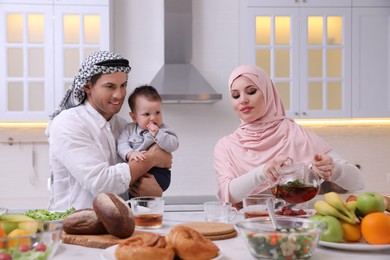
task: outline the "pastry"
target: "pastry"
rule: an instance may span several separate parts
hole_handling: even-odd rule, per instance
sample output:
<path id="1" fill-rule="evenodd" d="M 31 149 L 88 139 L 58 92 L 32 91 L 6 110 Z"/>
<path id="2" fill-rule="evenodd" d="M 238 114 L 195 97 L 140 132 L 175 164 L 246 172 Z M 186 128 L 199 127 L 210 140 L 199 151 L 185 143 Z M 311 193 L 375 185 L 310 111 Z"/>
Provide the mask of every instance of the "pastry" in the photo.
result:
<path id="1" fill-rule="evenodd" d="M 135 236 L 124 240 L 119 243 L 115 251 L 115 256 L 117 260 L 123 260 L 127 259 L 136 260 L 150 260 L 154 259 L 163 260 L 173 260 L 175 256 L 175 252 L 171 244 L 166 243 L 165 238 L 157 234 L 150 233 L 150 235 L 139 236 Z"/>
<path id="2" fill-rule="evenodd" d="M 179 225 L 172 228 L 170 232 L 165 236 L 167 243 L 172 244 L 176 254 L 179 258 L 184 260 L 188 259 L 195 260 L 211 259 L 217 257 L 219 252 L 219 248 L 209 239 L 205 238 L 202 234 L 195 230 L 186 226 L 181 226 Z"/>

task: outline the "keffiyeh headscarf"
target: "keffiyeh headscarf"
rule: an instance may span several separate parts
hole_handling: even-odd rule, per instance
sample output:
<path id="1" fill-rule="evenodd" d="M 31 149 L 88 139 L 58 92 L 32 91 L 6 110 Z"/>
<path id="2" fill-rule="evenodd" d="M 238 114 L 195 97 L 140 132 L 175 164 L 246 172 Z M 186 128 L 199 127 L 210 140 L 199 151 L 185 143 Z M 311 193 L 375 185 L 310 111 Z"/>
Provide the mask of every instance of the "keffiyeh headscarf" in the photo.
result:
<path id="1" fill-rule="evenodd" d="M 74 107 L 78 106 L 84 102 L 86 98 L 86 94 L 84 90 L 84 86 L 90 81 L 93 76 L 100 74 L 106 74 L 118 72 L 125 72 L 127 75 L 131 69 L 128 61 L 118 54 L 107 51 L 99 51 L 94 53 L 89 56 L 83 61 L 79 70 L 77 74 L 75 75 L 73 83 L 66 93 L 58 108 L 54 112 L 50 117 L 51 120 L 58 115 L 62 111 Z"/>

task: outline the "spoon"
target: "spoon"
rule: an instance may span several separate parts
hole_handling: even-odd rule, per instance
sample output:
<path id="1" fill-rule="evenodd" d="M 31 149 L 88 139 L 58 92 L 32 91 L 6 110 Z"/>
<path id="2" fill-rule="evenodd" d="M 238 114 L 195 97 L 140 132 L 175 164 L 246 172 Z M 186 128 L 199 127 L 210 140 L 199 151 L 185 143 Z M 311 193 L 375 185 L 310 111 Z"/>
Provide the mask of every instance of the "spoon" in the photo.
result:
<path id="1" fill-rule="evenodd" d="M 273 205 L 273 200 L 274 199 L 270 198 L 268 199 L 267 199 L 266 203 L 269 215 L 271 219 L 272 224 L 275 230 L 279 229 L 278 228 L 277 223 L 276 216 L 274 212 Z"/>

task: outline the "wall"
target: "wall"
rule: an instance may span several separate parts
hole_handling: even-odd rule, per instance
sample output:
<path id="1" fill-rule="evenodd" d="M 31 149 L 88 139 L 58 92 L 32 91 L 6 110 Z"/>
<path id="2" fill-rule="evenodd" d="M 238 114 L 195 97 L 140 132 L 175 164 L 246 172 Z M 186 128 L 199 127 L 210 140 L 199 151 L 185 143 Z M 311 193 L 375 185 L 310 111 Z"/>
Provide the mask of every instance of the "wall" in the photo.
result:
<path id="1" fill-rule="evenodd" d="M 233 68 L 240 64 L 239 25 L 239 0 L 195 0 L 193 4 L 194 33 L 193 40 L 193 63 L 216 90 L 223 95 L 223 100 L 214 104 L 190 104 L 184 105 L 164 104 L 164 121 L 175 129 L 180 139 L 180 148 L 174 155 L 172 184 L 165 196 L 176 196 L 214 195 L 216 191 L 216 182 L 213 167 L 213 148 L 219 138 L 233 131 L 239 123 L 230 106 L 227 84 L 228 77 Z M 129 79 L 129 92 L 136 86 L 150 82 L 163 64 L 163 23 L 162 0 L 115 0 L 113 22 L 114 50 L 129 58 L 132 69 Z M 362 126 L 313 126 L 308 128 L 317 133 L 332 145 L 338 153 L 351 162 L 360 164 L 366 180 L 366 189 L 390 193 L 387 176 L 390 172 L 387 163 L 390 152 L 390 126 Z M 30 208 L 47 206 L 47 196 L 46 181 L 49 175 L 47 161 L 49 148 L 44 144 L 34 144 L 35 164 L 31 163 L 32 145 L 16 145 L 0 144 L 1 181 L 0 186 L 0 206 Z M 25 133 L 9 129 L 5 131 L 0 131 L 0 140 L 5 140 L 18 133 L 16 140 L 30 139 L 45 140 L 43 128 Z M 119 114 L 128 119 L 128 107 L 124 106 Z M 38 177 L 31 179 L 33 167 Z M 25 188 L 30 181 L 32 183 L 29 188 Z"/>

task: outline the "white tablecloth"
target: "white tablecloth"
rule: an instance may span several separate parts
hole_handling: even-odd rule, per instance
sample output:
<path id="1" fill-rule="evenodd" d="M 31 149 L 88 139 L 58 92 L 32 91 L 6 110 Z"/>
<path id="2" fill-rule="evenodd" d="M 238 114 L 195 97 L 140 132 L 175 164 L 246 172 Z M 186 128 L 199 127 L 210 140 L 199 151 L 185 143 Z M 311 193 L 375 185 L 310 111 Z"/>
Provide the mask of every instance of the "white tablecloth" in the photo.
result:
<path id="1" fill-rule="evenodd" d="M 352 260 L 363 260 L 372 259 L 376 260 L 383 259 L 390 260 L 390 249 L 374 251 L 359 251 L 337 250 L 319 246 L 315 251 L 311 259 L 327 260 L 331 259 L 340 260 L 347 259 Z M 103 249 L 96 249 L 73 245 L 61 244 L 60 247 L 54 257 L 55 260 L 62 260 L 75 259 L 90 260 L 102 259 L 101 256 L 104 251 Z M 250 254 L 244 243 L 243 238 L 239 235 L 236 237 L 231 239 L 214 241 L 220 248 L 222 252 L 221 260 L 228 259 L 250 260 L 254 259 Z M 163 235 L 169 232 L 170 228 L 175 225 L 185 222 L 204 221 L 204 217 L 203 212 L 199 211 L 199 212 L 164 212 L 163 228 L 153 232 L 155 232 Z M 232 224 L 243 219 L 243 215 L 238 215 L 232 222 Z"/>

